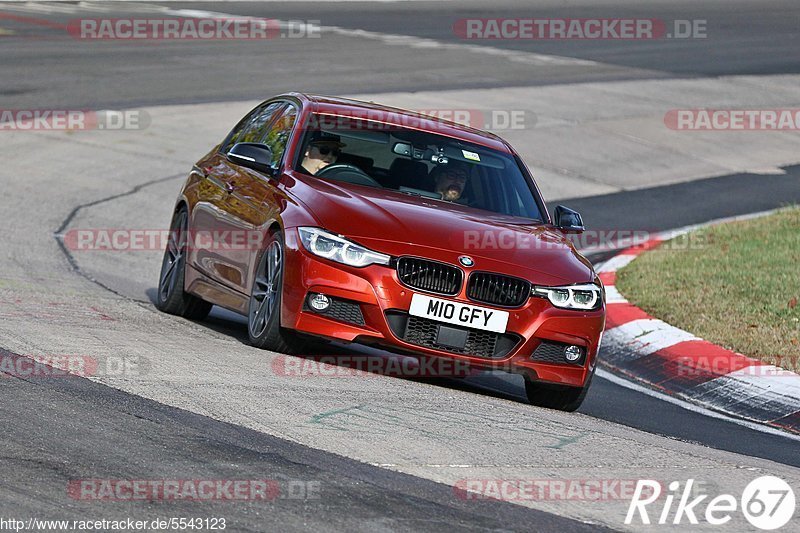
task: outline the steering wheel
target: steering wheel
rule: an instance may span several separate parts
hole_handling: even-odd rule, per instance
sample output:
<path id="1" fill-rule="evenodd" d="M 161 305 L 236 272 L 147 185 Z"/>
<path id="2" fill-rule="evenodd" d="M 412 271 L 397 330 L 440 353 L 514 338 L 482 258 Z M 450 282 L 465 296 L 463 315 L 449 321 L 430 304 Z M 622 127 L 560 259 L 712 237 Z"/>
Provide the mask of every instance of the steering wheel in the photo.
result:
<path id="1" fill-rule="evenodd" d="M 375 180 L 355 165 L 340 163 L 338 164 L 332 164 L 324 168 L 316 174 L 316 176 L 361 185 L 371 186 L 381 188 L 382 186 Z"/>

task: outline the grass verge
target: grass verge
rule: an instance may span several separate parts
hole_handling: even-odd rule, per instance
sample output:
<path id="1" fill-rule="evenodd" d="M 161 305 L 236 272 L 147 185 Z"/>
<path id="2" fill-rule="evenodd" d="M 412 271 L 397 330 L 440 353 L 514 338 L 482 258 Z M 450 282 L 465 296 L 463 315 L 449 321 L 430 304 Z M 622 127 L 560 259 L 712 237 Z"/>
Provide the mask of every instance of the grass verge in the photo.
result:
<path id="1" fill-rule="evenodd" d="M 761 360 L 797 372 L 800 359 L 800 233 L 800 208 L 792 207 L 769 216 L 705 228 L 664 243 L 653 251 L 644 254 L 618 273 L 616 285 L 626 298 L 657 318 L 721 346 Z"/>

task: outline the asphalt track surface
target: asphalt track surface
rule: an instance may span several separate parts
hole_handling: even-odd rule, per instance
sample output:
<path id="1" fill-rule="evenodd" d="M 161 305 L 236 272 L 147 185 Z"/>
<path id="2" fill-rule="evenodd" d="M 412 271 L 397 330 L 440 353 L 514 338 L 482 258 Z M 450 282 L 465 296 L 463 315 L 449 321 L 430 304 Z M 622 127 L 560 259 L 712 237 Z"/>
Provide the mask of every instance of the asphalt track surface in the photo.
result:
<path id="1" fill-rule="evenodd" d="M 183 42 L 136 43 L 108 41 L 87 43 L 67 36 L 58 25 L 80 16 L 69 12 L 7 10 L 25 20 L 5 19 L 2 26 L 17 33 L 1 43 L 4 84 L 0 92 L 0 105 L 22 107 L 49 105 L 113 108 L 149 104 L 256 99 L 286 91 L 332 94 L 543 85 L 574 82 L 754 74 L 791 73 L 800 71 L 800 34 L 796 31 L 797 5 L 792 0 L 750 1 L 606 1 L 581 0 L 565 6 L 555 0 L 533 3 L 516 0 L 492 2 L 472 1 L 454 4 L 449 2 L 325 3 L 162 3 L 170 9 L 196 9 L 286 20 L 318 20 L 322 25 L 419 37 L 452 44 L 468 44 L 596 61 L 598 65 L 539 65 L 534 69 L 499 64 L 492 55 L 442 60 L 434 48 L 408 49 L 391 45 L 379 46 L 369 39 L 352 42 L 341 34 L 323 39 L 274 39 L 267 48 L 260 42 L 187 43 Z M 554 41 L 461 40 L 452 33 L 453 21 L 469 17 L 554 17 L 596 17 L 653 18 L 665 21 L 703 19 L 707 21 L 707 38 L 633 41 Z M 150 12 L 121 3 L 110 8 L 115 17 L 154 16 Z M 83 12 L 84 17 L 109 17 L 109 12 Z"/>
<path id="2" fill-rule="evenodd" d="M 172 517 L 225 517 L 232 531 L 260 531 L 267 523 L 286 531 L 321 530 L 363 531 L 433 529 L 449 531 L 525 530 L 528 523 L 547 530 L 586 531 L 597 529 L 575 521 L 499 501 L 458 499 L 450 487 L 382 469 L 237 426 L 166 406 L 82 379 L 55 379 L 30 381 L 7 379 L 3 387 L 2 416 L 5 428 L 3 459 L 4 513 L 17 517 L 86 519 L 97 515 L 97 502 L 76 500 L 65 504 L 63 477 L 83 478 L 88 461 L 97 479 L 259 479 L 258 474 L 281 483 L 281 495 L 272 501 L 235 502 L 164 502 L 160 505 L 145 501 L 108 503 L 102 514 L 109 520 L 131 517 L 144 521 Z M 314 480 L 318 487 L 296 485 L 296 480 Z M 34 416 L 20 417 L 21 405 Z"/>
<path id="3" fill-rule="evenodd" d="M 0 382 L 4 431 L 1 470 L 4 515 L 21 517 L 84 518 L 93 515 L 146 518 L 183 515 L 226 516 L 236 530 L 263 530 L 265 523 L 288 530 L 487 530 L 580 531 L 599 527 L 505 502 L 458 500 L 449 486 L 317 450 L 292 441 L 172 407 L 83 379 L 24 380 L 10 377 Z M 456 65 L 438 64 L 436 56 L 376 48 L 370 42 L 355 44 L 343 61 L 341 49 L 308 39 L 278 43 L 268 58 L 254 44 L 227 43 L 223 46 L 156 43 L 136 49 L 104 42 L 89 51 L 45 26 L 17 21 L 2 24 L 16 30 L 13 40 L 0 40 L 0 108 L 85 106 L 95 108 L 260 98 L 289 89 L 339 94 L 363 92 L 366 79 L 371 92 L 550 84 L 587 81 L 799 72 L 797 8 L 793 2 L 717 2 L 700 5 L 694 2 L 607 3 L 601 7 L 560 7 L 554 2 L 535 10 L 535 16 L 566 17 L 579 16 L 644 16 L 668 19 L 709 19 L 709 33 L 716 39 L 641 43 L 593 43 L 590 48 L 574 42 L 537 43 L 535 52 L 602 62 L 596 68 L 543 67 L 535 72 L 494 65 L 487 59 Z M 559 202 L 581 210 L 589 227 L 661 230 L 800 202 L 800 168 L 788 167 L 784 176 L 743 174 Z M 598 378 L 580 411 L 589 416 L 679 440 L 796 467 L 800 466 L 800 446 L 798 442 L 701 415 Z M 258 471 L 279 479 L 313 479 L 322 482 L 324 498 L 226 505 L 174 503 L 168 505 L 116 503 L 100 508 L 90 502 L 64 500 L 64 480 L 79 478 L 159 478 L 200 476 L 221 478 L 252 477 Z M 224 4 L 224 12 L 290 19 L 319 19 L 327 25 L 455 42 L 450 28 L 454 18 L 531 16 L 527 3 L 467 3 L 461 8 L 434 2 L 364 4 Z M 513 378 L 490 376 L 458 382 L 441 380 L 434 385 L 520 402 L 522 392 Z M 204 326 L 240 339 L 244 333 L 240 320 L 216 310 Z M 74 16 L 64 12 L 24 15 L 63 23 Z M 490 45 L 523 51 L 532 44 L 523 42 L 497 42 Z M 383 70 L 358 60 L 374 53 L 383 61 Z M 131 16 L 123 4 L 101 16 Z M 180 4 L 180 9 L 223 9 L 219 6 Z"/>

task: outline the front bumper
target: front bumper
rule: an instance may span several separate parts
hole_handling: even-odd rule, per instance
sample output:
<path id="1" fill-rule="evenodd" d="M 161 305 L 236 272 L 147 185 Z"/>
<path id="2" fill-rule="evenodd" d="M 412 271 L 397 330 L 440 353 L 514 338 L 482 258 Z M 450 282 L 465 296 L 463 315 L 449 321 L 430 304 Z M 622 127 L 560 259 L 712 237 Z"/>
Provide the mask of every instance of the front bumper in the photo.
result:
<path id="1" fill-rule="evenodd" d="M 393 268 L 377 265 L 360 268 L 350 267 L 314 256 L 305 250 L 295 229 L 287 229 L 285 233 L 285 275 L 280 322 L 284 327 L 304 333 L 341 341 L 374 344 L 409 353 L 456 359 L 468 363 L 470 367 L 503 370 L 527 375 L 530 379 L 573 386 L 583 386 L 594 367 L 605 322 L 605 308 L 586 312 L 554 308 L 545 298 L 531 298 L 520 308 L 506 309 L 467 300 L 463 286 L 461 293 L 453 297 L 435 295 L 437 297 L 510 312 L 505 339 L 498 356 L 481 357 L 409 342 L 402 336 L 412 295 L 417 291 L 402 284 Z M 306 297 L 310 292 L 319 293 L 357 305 L 364 321 L 348 318 L 349 314 L 337 314 L 335 318 L 314 312 L 306 304 Z M 532 354 L 543 342 L 581 346 L 586 353 L 579 364 L 549 362 L 533 359 Z M 452 251 L 451 263 L 456 264 L 458 255 Z"/>

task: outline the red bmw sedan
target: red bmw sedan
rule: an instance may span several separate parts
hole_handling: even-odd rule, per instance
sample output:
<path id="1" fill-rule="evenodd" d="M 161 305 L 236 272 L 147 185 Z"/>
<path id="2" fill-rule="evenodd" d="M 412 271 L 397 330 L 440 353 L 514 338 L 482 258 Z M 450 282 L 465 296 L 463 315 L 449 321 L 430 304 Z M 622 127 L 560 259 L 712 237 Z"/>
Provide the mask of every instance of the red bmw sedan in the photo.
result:
<path id="1" fill-rule="evenodd" d="M 481 369 L 500 369 L 524 375 L 528 399 L 535 405 L 564 410 L 578 409 L 591 383 L 605 320 L 604 289 L 590 263 L 576 251 L 565 234 L 584 231 L 580 214 L 558 205 L 552 219 L 528 169 L 510 145 L 493 134 L 416 113 L 347 99 L 290 93 L 268 100 L 247 114 L 222 142 L 196 163 L 177 199 L 159 281 L 157 305 L 162 311 L 195 319 L 204 318 L 214 304 L 247 316 L 249 338 L 254 346 L 285 353 L 301 353 L 309 337 L 382 346 L 421 357 L 451 358 Z"/>

